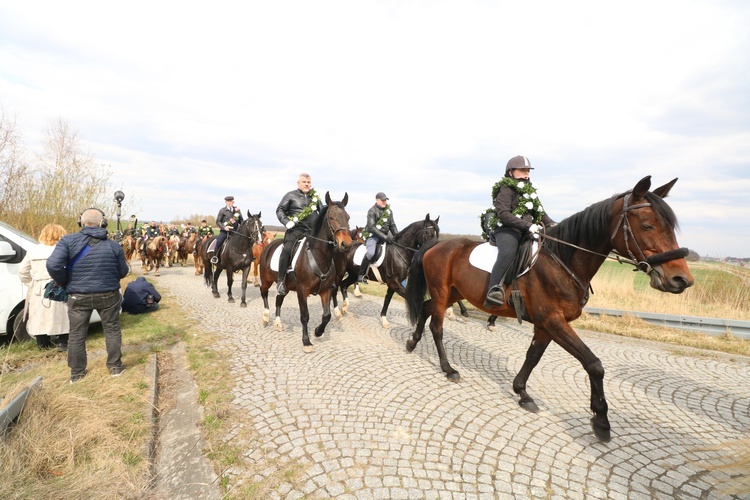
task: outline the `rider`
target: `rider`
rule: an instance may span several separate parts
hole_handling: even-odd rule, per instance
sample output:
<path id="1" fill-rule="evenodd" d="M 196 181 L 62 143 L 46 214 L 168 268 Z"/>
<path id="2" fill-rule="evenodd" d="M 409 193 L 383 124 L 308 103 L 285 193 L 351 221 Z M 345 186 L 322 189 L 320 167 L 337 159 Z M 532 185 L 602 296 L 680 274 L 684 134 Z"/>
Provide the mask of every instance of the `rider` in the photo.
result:
<path id="1" fill-rule="evenodd" d="M 141 238 L 139 241 L 139 252 L 143 258 L 145 257 L 146 245 L 147 240 L 154 238 L 160 235 L 159 229 L 154 220 L 149 223 L 145 224 L 141 227 Z"/>
<path id="2" fill-rule="evenodd" d="M 378 192 L 375 196 L 375 204 L 368 210 L 367 217 L 367 223 L 363 232 L 363 236 L 367 235 L 365 243 L 366 250 L 366 254 L 360 266 L 358 278 L 358 282 L 366 284 L 367 280 L 366 275 L 371 261 L 376 251 L 377 245 L 383 242 L 392 243 L 394 237 L 398 234 L 398 230 L 394 220 L 392 211 L 390 205 L 387 203 L 389 199 L 383 192 Z"/>
<path id="3" fill-rule="evenodd" d="M 490 286 L 485 301 L 485 307 L 501 307 L 505 302 L 505 292 L 501 281 L 517 252 L 521 238 L 528 232 L 536 239 L 543 225 L 551 226 L 556 224 L 544 210 L 529 177 L 531 167 L 528 157 L 518 155 L 510 159 L 506 165 L 505 176 L 493 189 L 495 210 L 499 226 L 494 233 L 498 254 L 489 279 Z"/>
<path id="4" fill-rule="evenodd" d="M 193 226 L 192 222 L 187 222 L 185 226 L 183 227 L 182 236 L 185 237 L 189 237 L 192 233 L 198 234 L 198 230 Z"/>
<path id="5" fill-rule="evenodd" d="M 175 225 L 170 223 L 169 225 L 168 223 L 168 228 L 166 234 L 167 237 L 175 236 L 179 236 L 180 234 L 179 230 L 177 229 Z"/>
<path id="6" fill-rule="evenodd" d="M 198 240 L 194 246 L 193 253 L 195 255 L 197 255 L 198 245 L 198 241 L 202 241 L 206 236 L 214 236 L 214 230 L 212 226 L 208 225 L 206 220 L 204 218 L 197 230 Z M 193 231 L 191 232 L 196 232 L 196 229 L 189 223 L 188 223 Z M 186 235 L 189 236 L 190 232 L 187 232 L 186 228 Z"/>
<path id="7" fill-rule="evenodd" d="M 286 295 L 287 291 L 285 280 L 290 261 L 291 252 L 295 242 L 304 235 L 310 232 L 312 219 L 311 215 L 319 210 L 319 201 L 314 191 L 311 187 L 311 176 L 306 173 L 300 173 L 297 182 L 298 189 L 291 191 L 284 195 L 276 210 L 277 218 L 286 229 L 279 264 L 278 285 L 277 294 L 281 296 Z"/>
<path id="8" fill-rule="evenodd" d="M 214 264 L 218 263 L 218 255 L 222 245 L 228 236 L 229 232 L 239 227 L 243 220 L 241 210 L 234 206 L 234 197 L 230 195 L 225 197 L 225 207 L 221 208 L 216 218 L 217 225 L 219 228 L 219 234 L 215 240 L 214 250 L 209 250 L 206 254 L 214 253 L 209 262 Z"/>

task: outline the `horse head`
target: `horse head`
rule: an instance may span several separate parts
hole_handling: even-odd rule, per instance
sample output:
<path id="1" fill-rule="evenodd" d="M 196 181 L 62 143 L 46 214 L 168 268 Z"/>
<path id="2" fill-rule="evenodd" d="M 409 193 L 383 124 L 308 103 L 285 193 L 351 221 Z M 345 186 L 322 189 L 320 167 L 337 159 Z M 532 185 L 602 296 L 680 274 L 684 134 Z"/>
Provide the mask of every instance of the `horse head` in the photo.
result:
<path id="1" fill-rule="evenodd" d="M 650 286 L 658 290 L 678 294 L 694 284 L 694 279 L 689 270 L 686 261 L 687 249 L 678 247 L 675 232 L 677 225 L 676 216 L 664 200 L 678 178 L 650 192 L 651 176 L 646 176 L 638 182 L 632 191 L 624 194 L 612 207 L 615 212 L 614 229 L 611 233 L 611 242 L 615 252 L 632 260 L 639 269 L 650 276 Z"/>
<path id="2" fill-rule="evenodd" d="M 355 242 L 360 243 L 364 243 L 364 239 L 362 235 L 364 228 L 359 226 L 355 226 L 355 228 L 350 230 L 350 235 L 354 243 Z"/>
<path id="3" fill-rule="evenodd" d="M 337 251 L 344 252 L 352 246 L 352 239 L 349 226 L 349 221 L 350 217 L 345 208 L 348 202 L 348 193 L 346 193 L 340 202 L 335 202 L 331 200 L 329 192 L 326 192 L 325 198 L 326 204 L 323 215 L 325 220 L 327 236 L 334 246 Z"/>

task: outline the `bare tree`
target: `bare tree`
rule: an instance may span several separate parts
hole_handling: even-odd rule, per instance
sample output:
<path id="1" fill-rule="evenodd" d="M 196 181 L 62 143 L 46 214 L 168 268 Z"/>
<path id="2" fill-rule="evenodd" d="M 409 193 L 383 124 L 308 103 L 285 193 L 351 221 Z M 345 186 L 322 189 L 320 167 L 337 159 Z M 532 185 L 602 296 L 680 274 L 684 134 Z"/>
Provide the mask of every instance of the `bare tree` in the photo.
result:
<path id="1" fill-rule="evenodd" d="M 26 204 L 26 200 L 22 197 L 22 193 L 30 187 L 33 181 L 28 164 L 24 159 L 20 135 L 17 129 L 15 117 L 8 116 L 4 109 L 0 106 L 0 177 L 3 181 L 0 185 L 0 217 L 4 220 L 12 220 L 20 213 Z"/>

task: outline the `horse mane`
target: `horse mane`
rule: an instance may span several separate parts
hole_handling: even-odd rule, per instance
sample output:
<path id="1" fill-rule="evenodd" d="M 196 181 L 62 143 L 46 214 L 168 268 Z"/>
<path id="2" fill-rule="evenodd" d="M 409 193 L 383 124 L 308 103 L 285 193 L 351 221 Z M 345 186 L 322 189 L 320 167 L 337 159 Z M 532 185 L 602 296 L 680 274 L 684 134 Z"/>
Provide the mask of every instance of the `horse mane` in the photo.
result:
<path id="1" fill-rule="evenodd" d="M 617 194 L 608 199 L 595 203 L 583 210 L 568 217 L 555 226 L 547 230 L 548 234 L 556 238 L 586 248 L 590 247 L 589 243 L 603 240 L 607 241 L 611 238 L 610 227 L 611 207 L 615 201 L 633 192 L 630 190 L 623 193 Z M 648 191 L 644 199 L 651 204 L 652 210 L 673 229 L 678 227 L 676 216 L 671 208 L 662 198 Z M 575 248 L 553 241 L 549 240 L 544 244 L 548 250 L 556 254 L 566 263 L 570 263 Z"/>
<path id="2" fill-rule="evenodd" d="M 318 214 L 316 216 L 314 213 L 309 216 L 313 218 L 311 229 L 311 235 L 316 235 L 320 230 L 322 226 L 329 207 L 328 205 L 323 205 Z M 334 202 L 333 204 L 337 205 L 343 209 L 343 207 L 340 202 Z"/>

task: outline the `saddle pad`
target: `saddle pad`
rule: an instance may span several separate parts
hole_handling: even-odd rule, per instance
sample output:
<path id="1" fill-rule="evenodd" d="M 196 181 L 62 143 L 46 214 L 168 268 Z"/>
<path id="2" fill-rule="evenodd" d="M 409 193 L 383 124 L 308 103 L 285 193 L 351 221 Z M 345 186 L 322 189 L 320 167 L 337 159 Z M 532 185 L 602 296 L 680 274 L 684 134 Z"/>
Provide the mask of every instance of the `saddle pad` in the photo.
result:
<path id="1" fill-rule="evenodd" d="M 469 263 L 473 266 L 484 271 L 491 273 L 493 267 L 497 259 L 497 248 L 487 243 L 483 243 L 474 248 L 470 254 L 469 259 Z M 531 251 L 532 255 L 530 265 L 523 272 L 519 273 L 519 277 L 528 272 L 536 260 L 540 249 L 538 241 L 533 241 Z"/>
<path id="2" fill-rule="evenodd" d="M 353 258 L 353 263 L 360 266 L 362 262 L 366 253 L 366 248 L 364 244 L 361 244 L 355 251 Z M 385 258 L 386 250 L 386 245 L 384 242 L 383 247 L 377 262 L 371 262 L 371 267 L 376 267 L 381 266 Z"/>
<path id="3" fill-rule="evenodd" d="M 279 266 L 281 251 L 283 244 L 277 247 L 273 252 L 271 256 L 269 264 L 271 270 L 278 272 L 279 270 Z M 290 265 L 290 269 L 294 269 L 299 256 L 304 245 L 307 237 L 303 237 L 297 246 Z"/>

